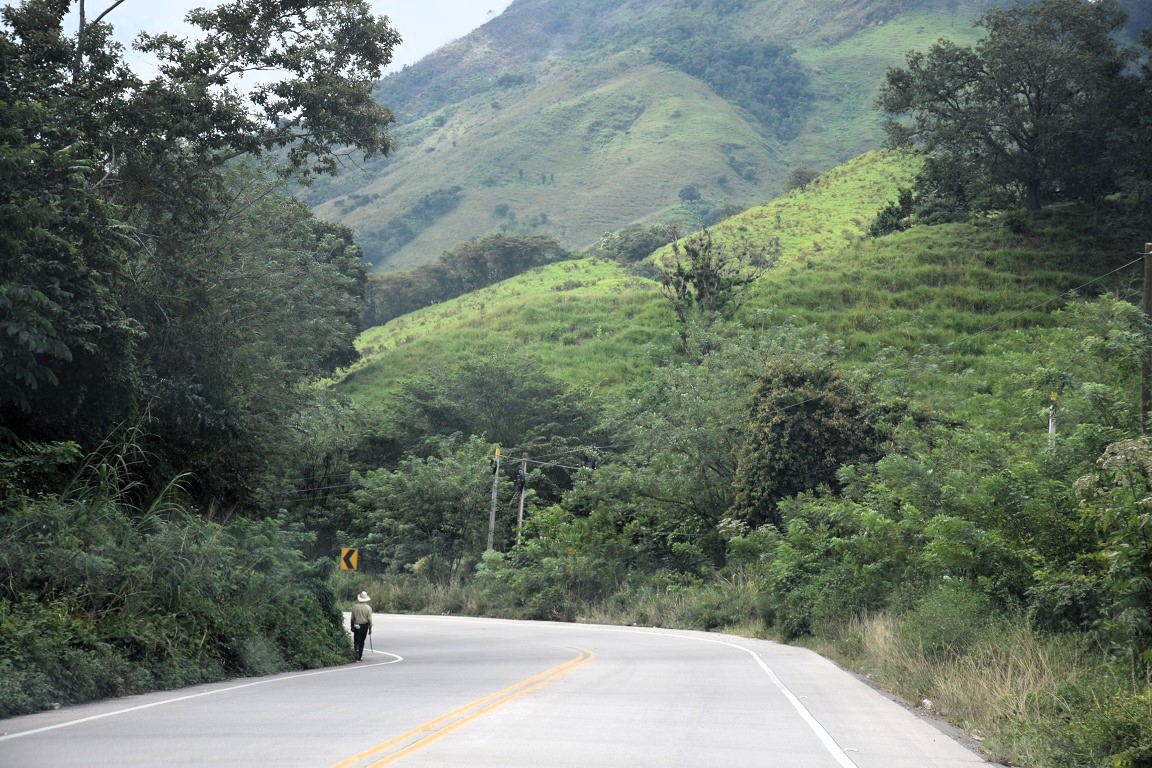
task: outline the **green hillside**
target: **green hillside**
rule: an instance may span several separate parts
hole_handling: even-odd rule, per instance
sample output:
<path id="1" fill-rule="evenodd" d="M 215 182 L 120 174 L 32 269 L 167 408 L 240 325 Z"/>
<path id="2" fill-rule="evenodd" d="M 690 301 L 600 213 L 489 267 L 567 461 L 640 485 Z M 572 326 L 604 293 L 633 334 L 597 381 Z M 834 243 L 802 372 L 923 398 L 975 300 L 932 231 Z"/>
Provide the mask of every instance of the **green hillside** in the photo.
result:
<path id="1" fill-rule="evenodd" d="M 397 382 L 431 364 L 489 355 L 504 347 L 517 346 L 538 356 L 552 373 L 585 392 L 600 386 L 617 387 L 651 374 L 653 367 L 668 359 L 676 335 L 672 315 L 655 282 L 629 275 L 613 262 L 578 260 L 545 267 L 458 299 L 425 309 L 364 332 L 358 341 L 364 359 L 348 373 L 339 386 L 346 393 L 366 400 L 385 403 Z"/>
<path id="2" fill-rule="evenodd" d="M 948 372 L 965 371 L 1004 335 L 1023 327 L 1047 325 L 1050 312 L 1062 305 L 1061 294 L 1114 269 L 1121 257 L 1087 235 L 1015 234 L 999 220 L 926 228 L 875 240 L 865 237 L 870 216 L 912 180 L 916 166 L 912 157 L 873 151 L 827 173 L 805 188 L 727 219 L 712 229 L 715 243 L 760 248 L 779 243 L 780 259 L 755 286 L 740 318 L 750 328 L 787 318 L 817 327 L 844 346 L 849 358 L 866 365 L 889 349 L 912 355 L 929 354 L 946 363 L 916 386 L 936 407 L 946 398 L 930 394 L 939 386 L 959 397 L 950 410 L 964 410 L 973 402 L 969 374 L 950 376 Z M 368 402 L 386 403 L 398 383 L 424 369 L 514 346 L 534 356 L 552 373 L 581 391 L 622 391 L 678 356 L 676 320 L 657 283 L 613 262 L 581 259 L 546 266 L 471 294 L 406 315 L 360 335 L 361 361 L 346 373 L 338 388 Z"/>
<path id="3" fill-rule="evenodd" d="M 583 259 L 544 267 L 486 289 L 405 316 L 361 334 L 358 345 L 364 358 L 349 372 L 341 387 L 370 400 L 384 400 L 395 382 L 433 362 L 473 355 L 511 344 L 540 356 L 555 374 L 577 387 L 625 387 L 674 353 L 674 317 L 654 280 L 630 275 L 617 263 Z M 874 151 L 827 173 L 805 188 L 727 219 L 713 230 L 718 243 L 763 248 L 778 240 L 783 264 L 801 262 L 826 251 L 830 257 L 847 252 L 864 234 L 871 219 L 859 211 L 876 211 L 895 195 L 895 189 L 910 182 L 916 168 L 913 159 L 902 155 Z"/>
<path id="4" fill-rule="evenodd" d="M 1103 764 L 1114 755 L 1145 755 L 1148 738 L 1146 664 L 1122 654 L 1147 648 L 1148 623 L 1127 608 L 1146 604 L 1141 516 L 1129 502 L 1128 483 L 1150 488 L 1147 441 L 1135 440 L 1141 322 L 1135 305 L 1140 266 L 1102 217 L 1069 207 L 982 216 L 871 239 L 864 235 L 871 217 L 917 170 L 908 156 L 873 151 L 832 170 L 805 188 L 716 224 L 712 241 L 725 247 L 779 247 L 780 258 L 754 285 L 734 321 L 717 326 L 707 354 L 686 354 L 676 316 L 655 282 L 613 262 L 580 259 L 550 265 L 366 331 L 358 340 L 363 359 L 336 387 L 368 410 L 379 469 L 355 476 L 357 518 L 341 523 L 387 573 L 374 588 L 395 606 L 432 611 L 737 631 L 806 639 L 911 701 L 932 700 L 941 714 L 979 738 L 987 755 L 1006 764 L 1069 768 Z M 531 455 L 524 540 L 518 541 L 511 513 L 499 506 L 496 552 L 452 555 L 439 543 L 414 547 L 394 526 L 424 526 L 428 540 L 481 541 L 493 481 L 502 499 L 516 499 L 511 478 L 487 471 L 493 443 L 512 456 Z M 794 495 L 788 489 L 759 517 L 746 494 L 790 479 L 854 436 L 861 420 L 877 426 L 884 438 Z M 775 452 L 750 481 L 751 443 Z M 448 513 L 427 511 L 432 486 Z M 819 424 L 839 423 L 823 447 Z M 558 396 L 555 379 L 571 388 Z"/>
<path id="5" fill-rule="evenodd" d="M 369 259 L 385 270 L 428 263 L 453 245 L 498 231 L 550 234 L 570 248 L 587 248 L 603 234 L 637 222 L 674 221 L 691 231 L 726 209 L 757 205 L 778 195 L 794 167 L 827 170 L 879 145 L 881 117 L 872 104 L 887 67 L 902 63 L 907 50 L 925 47 L 943 35 L 967 42 L 975 36 L 970 21 L 985 4 L 983 0 L 851 3 L 772 0 L 710 4 L 641 0 L 588 3 L 519 0 L 495 21 L 384 81 L 377 97 L 397 114 L 395 153 L 334 180 L 321 180 L 303 195 L 321 217 L 352 226 Z M 761 55 L 760 69 L 739 65 Z"/>

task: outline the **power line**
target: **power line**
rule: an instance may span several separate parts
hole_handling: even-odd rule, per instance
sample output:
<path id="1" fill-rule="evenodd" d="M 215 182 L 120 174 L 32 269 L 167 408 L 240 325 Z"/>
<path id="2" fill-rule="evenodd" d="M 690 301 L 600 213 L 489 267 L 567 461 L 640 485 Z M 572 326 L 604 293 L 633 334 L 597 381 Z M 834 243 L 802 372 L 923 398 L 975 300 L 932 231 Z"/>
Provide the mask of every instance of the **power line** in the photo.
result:
<path id="1" fill-rule="evenodd" d="M 362 485 L 358 483 L 348 483 L 337 485 L 316 487 L 314 488 L 304 488 L 286 492 L 287 494 L 298 493 L 308 493 L 325 490 L 355 487 Z"/>
<path id="2" fill-rule="evenodd" d="M 1011 321 L 1043 308 L 1059 300 L 1066 298 L 1131 266 L 1142 261 L 1143 255 L 1140 259 L 1136 259 L 1113 270 L 1097 277 L 1075 288 L 1070 289 L 1055 297 L 972 333 L 970 337 L 978 336 L 996 329 Z M 959 342 L 953 341 L 945 345 L 951 347 Z"/>

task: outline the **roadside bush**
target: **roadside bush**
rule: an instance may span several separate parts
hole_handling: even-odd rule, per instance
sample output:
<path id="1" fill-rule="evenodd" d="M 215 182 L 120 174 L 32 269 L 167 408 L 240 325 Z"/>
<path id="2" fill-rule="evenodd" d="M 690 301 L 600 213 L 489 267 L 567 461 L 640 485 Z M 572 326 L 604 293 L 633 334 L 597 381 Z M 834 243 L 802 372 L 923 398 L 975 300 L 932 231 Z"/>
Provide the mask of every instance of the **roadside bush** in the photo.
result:
<path id="1" fill-rule="evenodd" d="M 912 611 L 903 617 L 902 632 L 904 642 L 918 649 L 930 659 L 956 658 L 975 645 L 984 635 L 993 612 L 992 601 L 986 596 L 965 584 L 945 583 L 938 586 L 923 597 Z"/>
<path id="2" fill-rule="evenodd" d="M 1119 678 L 1114 669 L 1110 674 L 1099 675 L 1078 684 L 1068 684 L 1047 700 L 1050 708 L 1045 719 L 1035 723 L 1031 729 L 1040 747 L 1041 760 L 1054 768 L 1077 768 L 1090 765 L 1105 765 L 1117 768 L 1149 768 L 1152 764 L 1152 685 Z"/>
<path id="3" fill-rule="evenodd" d="M 100 697 L 114 697 L 150 689 L 153 679 L 150 670 L 133 665 L 126 650 L 93 636 L 82 620 L 71 613 L 67 604 L 60 602 L 41 604 L 26 599 L 17 604 L 0 599 L 0 653 L 7 669 L 0 684 L 0 718 L 47 708 L 55 704 L 82 701 Z"/>
<path id="4" fill-rule="evenodd" d="M 545 557 L 527 566 L 517 567 L 500 553 L 490 552 L 485 554 L 483 562 L 477 574 L 476 587 L 489 606 L 489 613 L 494 610 L 509 617 L 540 620 L 573 621 L 583 605 L 608 596 L 612 590 L 605 578 L 612 565 L 594 559 L 573 554 L 565 557 Z"/>
<path id="5" fill-rule="evenodd" d="M 756 596 L 753 591 L 734 588 L 727 585 L 710 585 L 692 590 L 687 596 L 686 605 L 683 616 L 683 628 L 695 629 L 709 631 L 748 625 L 757 622 Z"/>
<path id="6" fill-rule="evenodd" d="M 568 621 L 573 619 L 583 606 L 593 605 L 610 597 L 625 583 L 628 565 L 628 547 L 609 514 L 598 510 L 585 517 L 574 516 L 556 505 L 532 511 L 526 522 L 523 544 L 516 546 L 508 553 L 486 552 L 477 570 L 475 587 L 491 613 L 495 610 L 511 617 Z"/>
<path id="7" fill-rule="evenodd" d="M 330 564 L 307 564 L 275 520 L 239 520 L 225 527 L 205 520 L 167 496 L 141 509 L 120 489 L 131 486 L 120 473 L 127 465 L 95 461 L 66 497 L 9 498 L 0 519 L 0 659 L 4 659 L 0 685 L 0 718 L 50 707 L 244 675 L 256 675 L 344 662 L 348 659 L 347 643 L 332 594 L 324 583 Z"/>
<path id="8" fill-rule="evenodd" d="M 765 561 L 754 571 L 763 591 L 759 605 L 763 618 L 788 639 L 813 634 L 837 635 L 841 627 L 856 617 L 885 609 L 897 589 L 909 589 L 913 562 L 920 543 L 920 517 L 914 509 L 900 508 L 891 516 L 865 504 L 829 495 L 804 495 L 780 503 L 780 515 L 788 522 L 770 560 Z"/>

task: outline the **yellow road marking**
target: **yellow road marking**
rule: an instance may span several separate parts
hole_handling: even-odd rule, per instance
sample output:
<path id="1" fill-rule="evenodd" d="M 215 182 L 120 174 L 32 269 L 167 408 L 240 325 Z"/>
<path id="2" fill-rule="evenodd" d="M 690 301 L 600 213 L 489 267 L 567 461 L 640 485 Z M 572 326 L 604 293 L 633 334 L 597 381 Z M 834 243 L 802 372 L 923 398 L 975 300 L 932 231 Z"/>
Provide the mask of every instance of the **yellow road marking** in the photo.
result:
<path id="1" fill-rule="evenodd" d="M 375 767 L 389 765 L 402 757 L 425 747 L 462 726 L 519 697 L 559 678 L 593 659 L 593 654 L 585 649 L 572 659 L 492 694 L 483 697 L 429 721 L 391 739 L 333 765 L 331 768 L 350 768 L 372 758 L 380 758 L 368 765 Z"/>

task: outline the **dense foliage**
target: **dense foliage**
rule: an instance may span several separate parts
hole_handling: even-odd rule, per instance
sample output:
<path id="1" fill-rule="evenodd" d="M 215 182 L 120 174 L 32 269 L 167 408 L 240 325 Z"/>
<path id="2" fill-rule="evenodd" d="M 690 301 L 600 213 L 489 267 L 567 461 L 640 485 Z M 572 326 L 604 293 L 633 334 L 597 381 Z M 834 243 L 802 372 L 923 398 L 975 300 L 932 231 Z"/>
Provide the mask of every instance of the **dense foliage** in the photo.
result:
<path id="1" fill-rule="evenodd" d="M 613 260 L 623 264 L 632 264 L 643 261 L 656 251 L 678 240 L 680 233 L 676 226 L 668 224 L 634 225 L 612 233 L 607 233 L 584 253 L 590 258 L 600 258 Z"/>
<path id="2" fill-rule="evenodd" d="M 139 502 L 137 473 L 148 460 L 130 440 L 125 445 L 111 445 L 77 464 L 75 446 L 40 447 L 38 466 L 53 463 L 64 482 L 59 492 L 22 498 L 7 494 L 29 474 L 7 457 L 0 464 L 0 477 L 7 499 L 0 522 L 0 718 L 101 697 L 112 697 L 236 676 L 266 674 L 348 661 L 347 643 L 332 593 L 325 581 L 332 562 L 306 563 L 298 552 L 298 542 L 274 521 L 240 520 L 224 526 L 205 520 L 182 500 L 179 485 Z"/>
<path id="3" fill-rule="evenodd" d="M 67 702 L 246 674 L 334 663 L 347 657 L 324 567 L 303 562 L 298 542 L 270 521 L 285 479 L 315 462 L 312 451 L 329 439 L 316 381 L 353 360 L 366 275 L 349 229 L 321 222 L 286 192 L 284 183 L 334 171 L 350 146 L 372 156 L 390 150 L 389 114 L 370 94 L 399 37 L 362 2 L 236 1 L 188 14 L 201 38 L 141 34 L 137 46 L 158 60 L 157 73 L 146 81 L 128 67 L 110 26 L 117 2 L 94 20 L 65 0 L 28 0 L 0 8 L 0 647 L 4 661 L 0 713 L 10 714 Z M 246 92 L 236 88 L 241 74 L 263 75 Z M 65 31 L 66 18 L 79 21 L 74 35 Z"/>
<path id="4" fill-rule="evenodd" d="M 390 113 L 370 101 L 371 82 L 387 61 L 397 36 L 360 3 L 237 3 L 190 15 L 193 24 L 214 34 L 200 42 L 144 35 L 141 45 L 160 60 L 159 73 L 146 83 L 128 68 L 106 22 L 81 20 L 76 36 L 64 33 L 65 1 L 32 0 L 3 8 L 0 120 L 5 136 L 2 269 L 4 378 L 0 391 L 0 422 L 8 437 L 29 441 L 73 440 L 89 451 L 118 425 L 144 423 L 156 488 L 181 471 L 192 470 L 189 489 L 207 504 L 228 508 L 252 505 L 275 453 L 294 442 L 282 415 L 303 406 L 308 382 L 351 361 L 365 277 L 349 230 L 320 222 L 279 188 L 278 178 L 330 171 L 337 165 L 338 145 L 351 144 L 370 154 L 388 150 Z M 279 77 L 240 95 L 229 79 L 240 72 L 270 71 Z M 266 150 L 276 161 L 266 168 L 252 159 Z"/>
<path id="5" fill-rule="evenodd" d="M 868 413 L 868 406 L 851 392 L 828 365 L 813 365 L 797 359 L 781 358 L 767 364 L 753 391 L 747 440 L 738 455 L 737 467 L 732 479 L 734 495 L 730 516 L 751 528 L 769 524 L 779 528 L 783 523 L 776 508 L 782 500 L 823 487 L 838 489 L 837 472 L 840 467 L 869 461 L 879 453 L 885 430 L 879 425 L 880 415 Z"/>
<path id="6" fill-rule="evenodd" d="M 813 98 L 808 72 L 794 59 L 794 50 L 787 45 L 760 40 L 733 39 L 731 29 L 695 20 L 662 32 L 651 51 L 657 59 L 704 81 L 717 93 L 748 111 L 764 126 L 765 130 L 782 139 L 794 138 L 803 124 L 808 104 Z"/>
<path id="7" fill-rule="evenodd" d="M 894 115 L 911 114 L 911 123 L 889 123 L 891 139 L 898 144 L 917 143 L 929 157 L 918 185 L 919 207 L 926 215 L 961 215 L 970 208 L 995 209 L 1021 202 L 1029 211 L 1057 201 L 1098 203 L 1107 196 L 1146 181 L 1148 117 L 1140 105 L 1147 102 L 1152 80 L 1134 75 L 1127 65 L 1137 54 L 1120 46 L 1116 38 L 1127 16 L 1115 0 L 1044 0 L 1030 4 L 988 10 L 978 22 L 987 35 L 972 48 L 941 40 L 926 53 L 910 52 L 905 67 L 890 70 L 878 104 Z"/>

